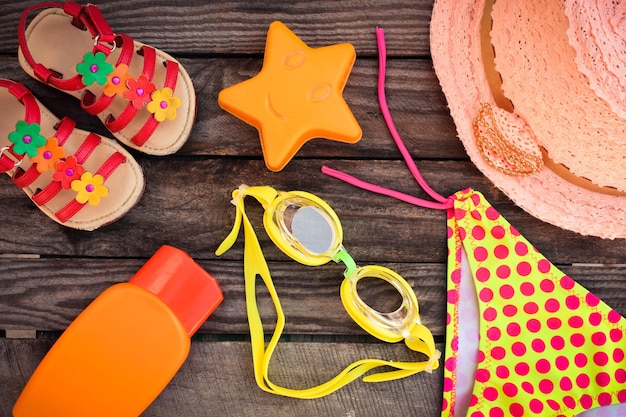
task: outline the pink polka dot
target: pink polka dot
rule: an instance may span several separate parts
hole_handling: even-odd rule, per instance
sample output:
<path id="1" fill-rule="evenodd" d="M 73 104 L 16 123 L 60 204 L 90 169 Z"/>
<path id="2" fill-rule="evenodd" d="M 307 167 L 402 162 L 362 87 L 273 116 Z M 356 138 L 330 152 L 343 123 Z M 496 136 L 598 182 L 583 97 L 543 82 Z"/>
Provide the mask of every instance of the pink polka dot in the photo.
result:
<path id="1" fill-rule="evenodd" d="M 577 310 L 580 306 L 580 301 L 578 297 L 574 296 L 568 296 L 566 299 L 566 306 L 571 310 Z"/>
<path id="2" fill-rule="evenodd" d="M 484 383 L 488 381 L 491 377 L 490 372 L 486 369 L 480 368 L 482 369 L 477 369 L 476 373 L 476 377 L 475 377 L 478 382 Z"/>
<path id="3" fill-rule="evenodd" d="M 554 389 L 554 385 L 552 381 L 548 379 L 544 379 L 539 382 L 539 389 L 542 393 L 547 394 L 551 393 Z"/>
<path id="4" fill-rule="evenodd" d="M 521 404 L 517 403 L 513 403 L 509 408 L 512 417 L 520 417 L 524 415 L 524 408 Z"/>
<path id="5" fill-rule="evenodd" d="M 490 322 L 493 321 L 497 318 L 497 312 L 494 307 L 490 307 L 486 309 L 483 314 L 483 317 L 485 320 Z"/>
<path id="6" fill-rule="evenodd" d="M 551 268 L 551 264 L 548 260 L 544 259 L 542 259 L 538 261 L 537 267 L 540 272 L 545 274 L 549 272 Z"/>
<path id="7" fill-rule="evenodd" d="M 496 239 L 502 239 L 505 235 L 505 231 L 503 227 L 498 225 L 496 226 L 494 226 L 491 230 L 491 235 Z"/>
<path id="8" fill-rule="evenodd" d="M 559 403 L 553 400 L 549 399 L 546 402 L 551 409 L 555 411 L 560 410 L 561 407 Z"/>
<path id="9" fill-rule="evenodd" d="M 609 357 L 607 353 L 603 352 L 596 352 L 593 356 L 593 360 L 596 365 L 601 366 L 605 366 L 608 362 L 609 361 Z"/>
<path id="10" fill-rule="evenodd" d="M 536 414 L 539 414 L 543 412 L 544 406 L 543 402 L 537 399 L 534 399 L 530 401 L 529 407 L 532 412 Z"/>
<path id="11" fill-rule="evenodd" d="M 467 233 L 465 229 L 466 228 L 461 227 L 458 227 L 458 232 L 459 236 L 463 242 L 464 240 L 465 242 Z M 457 255 L 459 255 L 458 253 Z"/>
<path id="12" fill-rule="evenodd" d="M 619 322 L 620 321 L 622 317 L 621 316 L 617 311 L 613 310 L 611 310 L 608 315 L 608 318 L 609 322 L 614 323 L 614 324 Z"/>
<path id="13" fill-rule="evenodd" d="M 619 402 L 622 403 L 626 403 L 626 389 L 618 392 L 617 397 Z"/>
<path id="14" fill-rule="evenodd" d="M 561 319 L 554 317 L 547 319 L 547 324 L 550 329 L 555 330 L 559 329 L 562 325 Z"/>
<path id="15" fill-rule="evenodd" d="M 521 376 L 526 376 L 530 372 L 530 368 L 528 364 L 524 362 L 519 362 L 515 367 L 515 373 Z"/>
<path id="16" fill-rule="evenodd" d="M 474 209 L 471 213 L 472 218 L 473 218 L 480 221 L 482 218 L 482 216 L 479 211 L 475 210 Z"/>
<path id="17" fill-rule="evenodd" d="M 474 394 L 473 394 L 470 399 L 470 406 L 475 406 L 478 402 L 478 397 Z"/>
<path id="18" fill-rule="evenodd" d="M 538 312 L 538 305 L 534 302 L 527 302 L 524 307 L 524 311 L 528 314 L 534 314 Z"/>
<path id="19" fill-rule="evenodd" d="M 452 322 L 450 313 L 447 313 L 446 318 L 446 324 L 448 325 Z"/>
<path id="20" fill-rule="evenodd" d="M 474 256 L 476 260 L 480 262 L 485 261 L 488 257 L 488 251 L 483 247 L 478 246 L 474 251 Z"/>
<path id="21" fill-rule="evenodd" d="M 520 256 L 524 256 L 528 254 L 528 246 L 523 242 L 517 242 L 515 245 L 515 253 Z"/>
<path id="22" fill-rule="evenodd" d="M 546 359 L 539 359 L 535 365 L 535 369 L 540 373 L 544 374 L 549 372 L 551 368 L 551 366 L 550 362 Z"/>
<path id="23" fill-rule="evenodd" d="M 472 202 L 473 202 L 474 206 L 479 206 L 481 203 L 481 199 L 479 194 L 473 193 L 470 198 L 471 198 Z"/>
<path id="24" fill-rule="evenodd" d="M 505 299 L 511 299 L 514 295 L 515 291 L 511 285 L 505 284 L 500 289 L 500 296 Z"/>
<path id="25" fill-rule="evenodd" d="M 579 388 L 586 389 L 590 384 L 590 379 L 588 375 L 584 374 L 580 374 L 576 379 L 576 383 Z"/>
<path id="26" fill-rule="evenodd" d="M 523 390 L 527 393 L 530 394 L 534 394 L 534 392 L 535 390 L 533 385 L 529 382 L 528 381 L 524 381 L 521 385 Z"/>
<path id="27" fill-rule="evenodd" d="M 454 386 L 454 383 L 452 379 L 450 378 L 444 378 L 444 388 L 443 386 L 444 392 L 450 392 Z"/>
<path id="28" fill-rule="evenodd" d="M 531 344 L 531 346 L 534 352 L 541 353 L 545 351 L 546 347 L 545 342 L 541 339 L 534 339 Z"/>
<path id="29" fill-rule="evenodd" d="M 521 284 L 520 289 L 523 295 L 524 294 L 526 296 L 532 296 L 534 293 L 535 292 L 535 288 L 533 284 L 529 282 L 525 282 Z"/>
<path id="30" fill-rule="evenodd" d="M 620 348 L 616 348 L 613 353 L 613 358 L 614 362 L 619 363 L 623 361 L 625 357 L 625 355 L 624 350 Z"/>
<path id="31" fill-rule="evenodd" d="M 459 269 L 455 269 L 457 270 L 452 271 L 450 275 L 450 278 L 453 283 L 458 284 L 460 283 L 461 277 L 461 270 Z"/>
<path id="32" fill-rule="evenodd" d="M 540 286 L 543 292 L 548 293 L 550 293 L 554 291 L 555 287 L 554 283 L 552 280 L 548 279 L 545 279 L 541 281 Z"/>
<path id="33" fill-rule="evenodd" d="M 484 303 L 488 303 L 492 300 L 494 295 L 492 290 L 488 288 L 484 288 L 480 291 L 479 296 L 480 300 L 484 302 Z"/>
<path id="34" fill-rule="evenodd" d="M 509 266 L 507 265 L 500 265 L 496 270 L 496 274 L 499 278 L 504 279 L 508 278 L 511 274 L 511 270 Z"/>
<path id="35" fill-rule="evenodd" d="M 570 336 L 570 342 L 576 347 L 580 347 L 585 344 L 585 336 L 579 333 L 574 333 L 574 334 Z"/>
<path id="36" fill-rule="evenodd" d="M 582 327 L 584 322 L 581 316 L 573 316 L 568 319 L 568 323 L 571 328 L 578 328 Z"/>
<path id="37" fill-rule="evenodd" d="M 462 209 L 458 208 L 455 208 L 454 212 L 457 220 L 460 220 L 464 218 L 466 214 L 466 211 Z"/>
<path id="38" fill-rule="evenodd" d="M 453 304 L 457 304 L 459 301 L 459 294 L 457 290 L 452 289 L 448 291 L 447 296 L 448 303 Z"/>
<path id="39" fill-rule="evenodd" d="M 503 360 L 506 355 L 506 350 L 504 350 L 504 348 L 500 346 L 497 346 L 492 349 L 491 350 L 491 357 L 495 359 L 496 360 Z"/>
<path id="40" fill-rule="evenodd" d="M 509 250 L 507 246 L 503 245 L 499 245 L 494 248 L 494 255 L 499 259 L 505 259 L 507 258 L 509 254 Z"/>
<path id="41" fill-rule="evenodd" d="M 518 310 L 516 306 L 510 304 L 503 307 L 503 312 L 505 316 L 509 317 L 513 317 L 516 315 L 517 315 Z"/>
<path id="42" fill-rule="evenodd" d="M 583 353 L 579 353 L 575 355 L 574 362 L 578 368 L 583 368 L 587 365 L 588 361 L 587 355 Z"/>
<path id="43" fill-rule="evenodd" d="M 503 384 L 503 393 L 509 397 L 515 397 L 518 393 L 518 388 L 515 384 L 506 382 L 508 383 Z"/>
<path id="44" fill-rule="evenodd" d="M 562 288 L 566 290 L 570 290 L 574 288 L 575 284 L 574 280 L 573 280 L 568 276 L 563 276 L 560 281 L 560 284 Z"/>
<path id="45" fill-rule="evenodd" d="M 481 282 L 486 282 L 490 277 L 490 272 L 488 268 L 480 267 L 476 270 L 476 279 Z"/>
<path id="46" fill-rule="evenodd" d="M 615 379 L 618 383 L 622 384 L 626 383 L 626 369 L 617 369 L 615 373 Z"/>
<path id="47" fill-rule="evenodd" d="M 452 339 L 451 343 L 451 347 L 453 351 L 458 351 L 458 336 L 456 336 Z"/>
<path id="48" fill-rule="evenodd" d="M 563 402 L 568 408 L 573 409 L 576 407 L 576 402 L 574 398 L 570 396 L 566 396 L 563 398 Z"/>
<path id="49" fill-rule="evenodd" d="M 586 297 L 586 301 L 589 306 L 593 307 L 597 306 L 600 302 L 599 298 L 594 295 L 590 293 L 587 293 Z"/>
<path id="50" fill-rule="evenodd" d="M 560 308 L 560 304 L 558 300 L 554 298 L 553 298 L 546 300 L 545 307 L 546 311 L 553 313 L 557 312 Z"/>
<path id="51" fill-rule="evenodd" d="M 558 350 L 556 351 L 561 350 L 564 348 L 565 344 L 565 340 L 561 336 L 557 335 L 552 338 L 550 342 L 553 349 Z"/>
<path id="52" fill-rule="evenodd" d="M 611 329 L 609 334 L 612 342 L 616 343 L 620 341 L 621 341 L 624 336 L 624 331 L 619 329 Z"/>
<path id="53" fill-rule="evenodd" d="M 447 227 L 447 237 L 448 239 L 452 238 L 453 234 L 454 236 L 454 231 L 451 227 Z"/>
<path id="54" fill-rule="evenodd" d="M 526 326 L 529 331 L 533 333 L 536 333 L 540 331 L 541 329 L 541 323 L 536 319 L 529 319 Z"/>
<path id="55" fill-rule="evenodd" d="M 519 232 L 514 226 L 510 225 L 510 227 L 509 225 L 510 233 L 514 235 L 515 236 L 520 236 L 520 234 Z"/>
<path id="56" fill-rule="evenodd" d="M 498 392 L 495 388 L 491 387 L 486 387 L 483 392 L 483 396 L 486 400 L 491 401 L 495 401 L 498 397 Z"/>
<path id="57" fill-rule="evenodd" d="M 524 356 L 527 350 L 527 349 L 524 343 L 520 342 L 515 342 L 512 346 L 511 350 L 514 355 L 519 357 Z"/>
<path id="58" fill-rule="evenodd" d="M 454 371 L 452 370 L 456 369 L 456 358 L 454 357 L 450 357 L 452 358 L 448 358 L 445 362 L 446 369 L 450 370 L 448 371 Z"/>
<path id="59" fill-rule="evenodd" d="M 611 381 L 611 378 L 609 374 L 605 372 L 601 372 L 596 375 L 596 384 L 602 387 L 605 387 L 609 385 Z"/>
<path id="60" fill-rule="evenodd" d="M 507 324 L 507 334 L 512 337 L 518 337 L 521 332 L 521 328 L 519 324 L 515 322 Z"/>
<path id="61" fill-rule="evenodd" d="M 484 362 L 485 358 L 485 353 L 481 350 L 479 350 L 477 354 L 477 362 L 480 363 Z"/>
<path id="62" fill-rule="evenodd" d="M 563 391 L 568 391 L 572 390 L 573 386 L 573 384 L 570 378 L 566 376 L 562 378 L 561 379 L 559 385 L 560 389 Z"/>
<path id="63" fill-rule="evenodd" d="M 570 363 L 568 358 L 564 356 L 558 356 L 555 361 L 555 366 L 556 364 L 557 369 L 563 371 L 569 368 Z"/>
<path id="64" fill-rule="evenodd" d="M 593 334 L 591 339 L 593 344 L 597 346 L 601 346 L 605 345 L 607 341 L 607 337 L 605 333 L 599 332 L 597 332 Z"/>
<path id="65" fill-rule="evenodd" d="M 517 266 L 517 271 L 520 276 L 526 276 L 530 275 L 532 271 L 532 267 L 531 266 L 528 262 L 524 261 L 521 261 Z"/>
<path id="66" fill-rule="evenodd" d="M 611 394 L 604 392 L 606 393 L 601 393 L 598 397 L 598 402 L 600 405 L 601 406 L 606 406 L 611 405 L 612 401 Z"/>
<path id="67" fill-rule="evenodd" d="M 476 411 L 471 414 L 471 417 L 485 417 L 484 413 L 483 413 L 480 411 Z"/>
<path id="68" fill-rule="evenodd" d="M 590 409 L 591 408 L 593 404 L 593 400 L 591 396 L 587 394 L 585 394 L 581 396 L 580 401 L 581 406 L 586 410 Z"/>
<path id="69" fill-rule="evenodd" d="M 479 225 L 476 225 L 472 230 L 472 236 L 477 240 L 482 240 L 485 238 L 486 234 L 486 233 L 483 227 Z"/>
<path id="70" fill-rule="evenodd" d="M 602 316 L 601 314 L 597 312 L 594 312 L 589 315 L 589 323 L 593 326 L 598 326 L 602 321 Z"/>
<path id="71" fill-rule="evenodd" d="M 498 366 L 496 369 L 496 375 L 501 379 L 505 379 L 509 378 L 510 374 L 508 367 L 504 366 Z"/>
<path id="72" fill-rule="evenodd" d="M 489 417 L 504 417 L 504 412 L 501 408 L 497 407 L 493 407 L 495 408 L 490 409 L 489 413 Z"/>
<path id="73" fill-rule="evenodd" d="M 487 208 L 486 213 L 487 218 L 491 220 L 497 220 L 500 216 L 500 214 L 491 206 Z"/>
<path id="74" fill-rule="evenodd" d="M 487 336 L 489 340 L 494 341 L 498 341 L 501 337 L 501 332 L 499 328 L 495 327 L 490 327 L 487 331 Z"/>

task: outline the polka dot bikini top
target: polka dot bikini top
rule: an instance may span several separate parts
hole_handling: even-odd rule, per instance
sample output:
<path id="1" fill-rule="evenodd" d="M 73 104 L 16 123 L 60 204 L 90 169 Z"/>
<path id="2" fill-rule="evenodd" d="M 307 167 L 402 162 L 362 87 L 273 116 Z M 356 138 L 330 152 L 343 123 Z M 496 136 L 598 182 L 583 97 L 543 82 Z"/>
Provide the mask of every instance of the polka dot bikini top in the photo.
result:
<path id="1" fill-rule="evenodd" d="M 542 255 L 490 205 L 481 193 L 472 189 L 466 189 L 446 198 L 433 191 L 423 179 L 394 126 L 384 96 L 385 56 L 383 29 L 377 29 L 380 56 L 379 77 L 379 99 L 381 110 L 394 139 L 416 181 L 436 201 L 427 201 L 359 180 L 341 172 L 323 166 L 324 173 L 359 187 L 424 207 L 447 210 L 448 249 L 446 349 L 444 367 L 444 386 L 442 416 L 492 417 L 551 416 L 609 417 L 626 415 L 626 319 L 562 272 Z"/>

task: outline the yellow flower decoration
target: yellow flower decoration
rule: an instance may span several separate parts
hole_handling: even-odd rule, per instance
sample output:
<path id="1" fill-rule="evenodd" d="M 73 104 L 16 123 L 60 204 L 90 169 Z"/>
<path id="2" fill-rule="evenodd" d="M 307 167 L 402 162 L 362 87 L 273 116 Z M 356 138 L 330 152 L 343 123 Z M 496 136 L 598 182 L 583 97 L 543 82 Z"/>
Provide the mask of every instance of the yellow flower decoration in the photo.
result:
<path id="1" fill-rule="evenodd" d="M 36 164 L 36 168 L 39 173 L 44 173 L 50 170 L 54 170 L 58 161 L 66 155 L 65 149 L 59 146 L 57 138 L 51 137 L 53 138 L 48 138 L 44 146 L 38 148 L 36 156 L 30 158 L 32 162 Z"/>
<path id="2" fill-rule="evenodd" d="M 128 65 L 124 64 L 119 64 L 112 73 L 107 76 L 107 82 L 104 87 L 104 94 L 110 97 L 117 95 L 120 97 L 124 97 L 125 92 L 128 90 L 127 81 L 133 78 L 132 75 L 128 74 Z"/>
<path id="3" fill-rule="evenodd" d="M 104 179 L 103 175 L 97 174 L 93 175 L 91 172 L 86 172 L 81 176 L 80 180 L 74 180 L 71 184 L 71 189 L 77 192 L 76 199 L 79 203 L 84 204 L 88 202 L 90 205 L 95 206 L 100 203 L 100 199 L 108 195 L 108 188 L 103 185 Z"/>
<path id="4" fill-rule="evenodd" d="M 152 95 L 152 101 L 147 106 L 148 111 L 154 114 L 155 119 L 159 122 L 166 120 L 164 119 L 173 120 L 176 118 L 176 108 L 180 107 L 182 101 L 177 97 L 173 96 L 173 90 L 167 87 L 163 89 L 155 91 Z"/>

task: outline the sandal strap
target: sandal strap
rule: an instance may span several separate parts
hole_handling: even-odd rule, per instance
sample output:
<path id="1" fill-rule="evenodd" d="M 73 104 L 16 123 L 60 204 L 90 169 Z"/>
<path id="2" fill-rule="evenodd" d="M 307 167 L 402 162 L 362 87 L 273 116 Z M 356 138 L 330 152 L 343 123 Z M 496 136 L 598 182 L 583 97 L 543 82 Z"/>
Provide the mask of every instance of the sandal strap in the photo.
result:
<path id="1" fill-rule="evenodd" d="M 18 39 L 20 47 L 25 59 L 33 69 L 36 76 L 43 82 L 64 90 L 78 90 L 85 87 L 82 81 L 82 77 L 78 74 L 68 79 L 63 79 L 61 74 L 44 66 L 43 64 L 36 62 L 28 48 L 26 40 L 26 22 L 29 14 L 36 10 L 48 8 L 62 8 L 64 12 L 73 18 L 72 23 L 79 28 L 89 30 L 92 36 L 95 40 L 94 44 L 93 53 L 102 52 L 108 56 L 112 49 L 110 45 L 114 45 L 116 35 L 111 29 L 99 10 L 97 6 L 90 4 L 83 6 L 73 2 L 69 1 L 65 3 L 49 2 L 31 6 L 24 10 L 21 16 L 18 27 Z"/>
<path id="2" fill-rule="evenodd" d="M 24 120 L 28 123 L 39 123 L 41 119 L 41 115 L 39 107 L 36 100 L 30 91 L 22 84 L 5 79 L 0 79 L 0 87 L 5 88 L 23 104 L 25 108 Z M 0 153 L 0 173 L 6 172 L 12 169 L 22 161 L 24 155 L 18 155 L 13 152 L 11 148 L 4 148 Z"/>
<path id="3" fill-rule="evenodd" d="M 103 164 L 96 173 L 101 175 L 106 180 L 120 165 L 126 161 L 126 157 L 118 152 L 114 152 Z M 87 203 L 79 203 L 75 198 L 54 215 L 62 222 L 66 222 L 68 220 L 81 210 Z"/>

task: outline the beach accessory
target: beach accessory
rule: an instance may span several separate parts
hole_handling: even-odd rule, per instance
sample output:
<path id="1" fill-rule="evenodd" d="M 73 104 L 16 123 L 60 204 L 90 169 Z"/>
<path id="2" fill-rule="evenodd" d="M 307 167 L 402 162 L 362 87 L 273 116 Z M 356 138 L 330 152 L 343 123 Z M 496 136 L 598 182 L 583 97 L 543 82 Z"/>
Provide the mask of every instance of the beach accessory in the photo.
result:
<path id="1" fill-rule="evenodd" d="M 186 142 L 192 128 L 196 110 L 196 97 L 191 79 L 181 64 L 168 54 L 134 40 L 125 33 L 113 33 L 96 5 L 82 6 L 72 2 L 60 3 L 45 3 L 29 7 L 22 14 L 18 28 L 19 50 L 19 61 L 24 70 L 32 77 L 80 99 L 82 107 L 89 113 L 97 116 L 119 141 L 128 146 L 148 154 L 163 155 L 174 153 Z M 40 13 L 26 26 L 29 13 L 42 9 Z"/>
<path id="2" fill-rule="evenodd" d="M 537 218 L 575 232 L 607 238 L 626 238 L 626 154 L 625 150 L 626 110 L 624 27 L 626 8 L 617 1 L 526 1 L 498 0 L 492 8 L 493 0 L 436 0 L 431 21 L 431 51 L 435 70 L 447 99 L 460 138 L 472 161 L 489 179 L 518 205 Z"/>
<path id="3" fill-rule="evenodd" d="M 62 225 L 77 229 L 92 230 L 114 221 L 122 216 L 136 204 L 144 191 L 144 179 L 141 168 L 129 153 L 115 141 L 75 128 L 75 122 L 68 118 L 58 119 L 36 99 L 24 85 L 5 79 L 0 79 L 0 106 L 2 113 L 0 120 L 0 171 L 8 174 L 15 185 L 21 188 L 46 215 Z"/>
<path id="4" fill-rule="evenodd" d="M 273 22 L 268 31 L 263 67 L 257 76 L 220 91 L 217 102 L 224 109 L 259 130 L 263 154 L 267 168 L 273 171 L 281 171 L 306 142 L 317 137 L 348 143 L 355 143 L 360 140 L 362 133 L 360 126 L 343 98 L 342 93 L 356 58 L 354 47 L 350 44 L 339 44 L 318 48 L 310 48 L 281 22 Z"/>
<path id="5" fill-rule="evenodd" d="M 387 106 L 384 89 L 385 71 L 385 45 L 383 29 L 377 29 L 379 49 L 379 101 L 382 113 L 394 140 L 415 180 L 434 201 L 424 200 L 363 181 L 324 166 L 324 173 L 359 187 L 420 206 L 447 211 L 448 230 L 447 324 L 442 416 L 492 417 L 541 415 L 555 417 L 580 415 L 585 417 L 618 416 L 626 414 L 626 319 L 562 272 L 542 255 L 478 192 L 470 188 L 458 192 L 447 198 L 435 192 L 425 182 L 399 135 Z"/>
<path id="6" fill-rule="evenodd" d="M 70 325 L 55 343 L 34 372 L 21 394 L 13 410 L 13 417 L 47 416 L 52 417 L 138 417 L 168 384 L 188 356 L 192 336 L 224 299 L 219 283 L 186 253 L 172 246 L 162 246 L 129 281 L 114 285 L 98 296 Z"/>
<path id="7" fill-rule="evenodd" d="M 321 397 L 331 393 L 376 368 L 386 366 L 396 369 L 363 377 L 365 382 L 380 382 L 406 377 L 422 371 L 431 372 L 438 367 L 440 354 L 436 349 L 431 332 L 421 323 L 417 299 L 412 288 L 401 276 L 387 268 L 373 265 L 358 267 L 342 245 L 343 233 L 338 217 L 328 204 L 315 195 L 300 191 L 280 192 L 268 186 L 241 187 L 233 192 L 233 203 L 237 209 L 234 226 L 231 232 L 216 251 L 218 257 L 234 244 L 238 236 L 242 221 L 245 235 L 244 264 L 246 299 L 256 382 L 265 391 L 284 396 L 308 399 Z M 244 200 L 245 196 L 252 196 L 260 202 L 265 210 L 263 220 L 266 231 L 276 246 L 293 259 L 305 265 L 318 266 L 332 261 L 345 263 L 346 268 L 340 291 L 342 302 L 350 316 L 365 330 L 374 336 L 386 342 L 397 342 L 403 340 L 408 347 L 427 356 L 428 360 L 419 362 L 408 362 L 373 359 L 365 359 L 352 363 L 333 379 L 318 386 L 300 390 L 281 387 L 271 382 L 268 375 L 269 362 L 284 328 L 285 317 L 265 259 L 253 228 L 245 212 Z M 384 280 L 395 288 L 402 297 L 402 303 L 395 311 L 388 313 L 379 312 L 365 303 L 357 293 L 357 282 L 364 278 L 372 278 Z M 275 330 L 269 343 L 265 348 L 263 327 L 256 303 L 256 276 L 261 277 L 270 294 L 278 317 Z"/>

